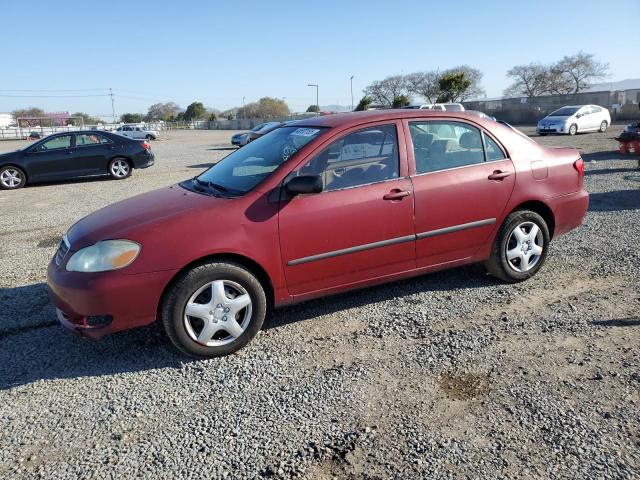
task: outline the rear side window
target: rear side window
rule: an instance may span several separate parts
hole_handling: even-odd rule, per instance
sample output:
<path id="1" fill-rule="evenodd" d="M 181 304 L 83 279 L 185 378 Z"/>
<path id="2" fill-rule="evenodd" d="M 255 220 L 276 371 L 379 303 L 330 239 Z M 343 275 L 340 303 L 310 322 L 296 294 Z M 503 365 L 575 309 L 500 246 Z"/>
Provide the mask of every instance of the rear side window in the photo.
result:
<path id="1" fill-rule="evenodd" d="M 506 158 L 505 154 L 495 141 L 490 137 L 483 133 L 484 142 L 486 155 L 486 161 L 493 161 L 500 160 Z"/>
<path id="2" fill-rule="evenodd" d="M 485 162 L 482 135 L 480 130 L 472 126 L 460 122 L 435 121 L 431 122 L 410 122 L 410 130 L 414 151 L 417 173 L 425 173 L 481 163 Z"/>
<path id="3" fill-rule="evenodd" d="M 76 134 L 76 147 L 85 146 L 90 146 L 111 143 L 107 138 L 101 135 L 97 134 Z"/>
<path id="4" fill-rule="evenodd" d="M 301 170 L 300 174 L 313 174 L 322 176 L 325 191 L 337 190 L 365 185 L 395 178 L 399 176 L 399 162 L 397 132 L 395 124 L 371 127 L 348 134 L 332 143 L 317 155 Z"/>

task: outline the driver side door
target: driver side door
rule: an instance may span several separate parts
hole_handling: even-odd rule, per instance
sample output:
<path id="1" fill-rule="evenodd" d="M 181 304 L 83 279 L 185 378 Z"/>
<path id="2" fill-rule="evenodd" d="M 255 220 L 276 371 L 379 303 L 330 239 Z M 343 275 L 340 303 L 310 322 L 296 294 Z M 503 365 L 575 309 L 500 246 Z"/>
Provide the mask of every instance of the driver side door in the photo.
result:
<path id="1" fill-rule="evenodd" d="M 415 269 L 414 232 L 412 185 L 408 175 L 404 144 L 402 135 L 398 135 L 399 122 L 388 122 L 353 129 L 341 135 L 290 175 L 319 175 L 323 181 L 322 193 L 298 195 L 292 198 L 282 198 L 279 213 L 279 232 L 283 265 L 288 289 L 293 296 L 301 297 L 346 286 L 362 284 L 368 281 Z"/>

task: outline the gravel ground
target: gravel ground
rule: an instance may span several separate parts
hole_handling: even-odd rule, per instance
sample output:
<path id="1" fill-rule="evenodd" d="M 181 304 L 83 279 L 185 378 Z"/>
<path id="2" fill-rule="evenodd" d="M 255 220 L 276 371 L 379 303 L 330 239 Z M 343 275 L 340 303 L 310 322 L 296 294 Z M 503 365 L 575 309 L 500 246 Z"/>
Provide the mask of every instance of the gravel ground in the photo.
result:
<path id="1" fill-rule="evenodd" d="M 593 194 L 584 226 L 553 242 L 547 264 L 533 280 L 517 285 L 503 285 L 472 266 L 297 305 L 275 312 L 269 324 L 247 348 L 228 358 L 195 362 L 176 355 L 156 326 L 114 335 L 97 342 L 83 340 L 57 327 L 44 284 L 46 265 L 61 234 L 78 218 L 109 203 L 189 177 L 227 154 L 230 132 L 169 132 L 153 145 L 158 163 L 125 181 L 95 180 L 33 187 L 14 192 L 0 192 L 0 232 L 3 264 L 0 290 L 0 478 L 386 478 L 640 478 L 640 258 L 637 235 L 640 218 L 640 174 L 635 160 L 619 156 L 613 139 L 622 127 L 616 124 L 608 133 L 534 139 L 544 144 L 578 146 L 586 162 L 586 188 Z M 3 142 L 0 150 L 15 149 L 19 142 Z"/>

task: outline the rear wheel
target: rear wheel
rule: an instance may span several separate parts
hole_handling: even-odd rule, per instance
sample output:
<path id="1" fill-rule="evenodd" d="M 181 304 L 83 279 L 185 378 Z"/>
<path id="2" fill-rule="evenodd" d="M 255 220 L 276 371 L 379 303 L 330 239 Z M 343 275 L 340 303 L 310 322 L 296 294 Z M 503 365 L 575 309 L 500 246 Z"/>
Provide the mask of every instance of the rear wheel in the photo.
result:
<path id="1" fill-rule="evenodd" d="M 26 176 L 23 170 L 17 167 L 13 166 L 5 166 L 0 169 L 0 189 L 5 189 L 7 190 L 20 188 L 24 186 L 26 182 Z"/>
<path id="2" fill-rule="evenodd" d="M 108 170 L 111 177 L 119 180 L 127 178 L 131 175 L 132 170 L 131 165 L 127 159 L 120 157 L 111 160 L 108 167 Z"/>
<path id="3" fill-rule="evenodd" d="M 608 122 L 606 121 L 602 121 L 600 125 L 599 131 L 603 133 L 607 130 L 608 126 Z"/>
<path id="4" fill-rule="evenodd" d="M 180 351 L 190 356 L 200 358 L 208 358 L 228 355 L 245 346 L 259 331 L 264 321 L 267 309 L 267 302 L 264 288 L 253 274 L 241 265 L 229 262 L 203 264 L 193 268 L 176 281 L 165 296 L 161 309 L 161 320 L 168 337 Z"/>
<path id="5" fill-rule="evenodd" d="M 568 133 L 572 136 L 576 134 L 578 130 L 577 126 L 576 124 L 572 124 L 569 129 Z"/>
<path id="6" fill-rule="evenodd" d="M 146 140 L 155 140 L 155 137 L 153 135 L 147 134 L 145 137 Z"/>
<path id="7" fill-rule="evenodd" d="M 490 259 L 485 264 L 488 271 L 494 276 L 504 281 L 513 283 L 525 280 L 536 274 L 545 261 L 550 238 L 548 227 L 545 221 L 538 213 L 527 210 L 519 210 L 510 214 L 502 225 L 493 245 Z"/>

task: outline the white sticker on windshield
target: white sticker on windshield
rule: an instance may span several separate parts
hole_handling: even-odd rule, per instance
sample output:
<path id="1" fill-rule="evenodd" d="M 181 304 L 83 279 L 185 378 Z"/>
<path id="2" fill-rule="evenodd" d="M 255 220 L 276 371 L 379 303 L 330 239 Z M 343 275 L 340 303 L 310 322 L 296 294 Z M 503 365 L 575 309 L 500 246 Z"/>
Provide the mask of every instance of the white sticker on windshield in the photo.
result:
<path id="1" fill-rule="evenodd" d="M 315 135 L 316 133 L 320 131 L 319 129 L 309 128 L 299 128 L 292 132 L 292 135 L 295 135 L 307 137 Z"/>

